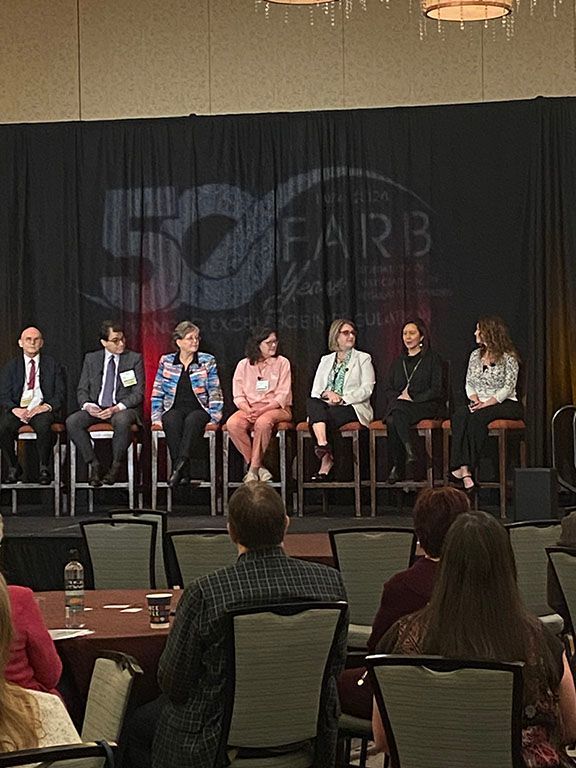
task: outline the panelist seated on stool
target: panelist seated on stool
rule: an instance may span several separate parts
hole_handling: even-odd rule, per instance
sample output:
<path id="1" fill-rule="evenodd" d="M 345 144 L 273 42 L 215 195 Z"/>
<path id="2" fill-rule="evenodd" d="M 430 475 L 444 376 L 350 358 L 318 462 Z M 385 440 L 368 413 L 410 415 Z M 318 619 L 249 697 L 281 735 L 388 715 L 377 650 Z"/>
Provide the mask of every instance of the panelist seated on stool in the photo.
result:
<path id="1" fill-rule="evenodd" d="M 100 338 L 103 349 L 86 354 L 77 390 L 77 394 L 80 410 L 69 416 L 66 422 L 68 434 L 80 452 L 84 461 L 89 465 L 89 482 L 92 487 L 98 487 L 105 483 L 111 485 L 116 481 L 125 454 L 131 439 L 131 427 L 135 424 L 141 425 L 140 410 L 144 393 L 144 368 L 141 354 L 125 349 L 125 337 L 121 324 L 106 319 L 102 324 Z M 110 423 L 114 432 L 112 440 L 112 464 L 104 477 L 87 428 L 103 422 Z"/>
<path id="2" fill-rule="evenodd" d="M 22 474 L 22 468 L 19 464 L 15 449 L 15 441 L 21 426 L 29 425 L 35 432 L 40 467 L 39 484 L 48 485 L 51 481 L 52 450 L 55 442 L 55 436 L 51 428 L 62 407 L 65 395 L 65 383 L 62 367 L 54 358 L 41 352 L 44 342 L 41 331 L 35 327 L 28 327 L 22 331 L 18 344 L 24 353 L 8 362 L 0 371 L 0 405 L 3 411 L 0 421 L 0 445 L 2 455 L 8 466 L 8 473 L 5 483 L 16 483 Z"/>

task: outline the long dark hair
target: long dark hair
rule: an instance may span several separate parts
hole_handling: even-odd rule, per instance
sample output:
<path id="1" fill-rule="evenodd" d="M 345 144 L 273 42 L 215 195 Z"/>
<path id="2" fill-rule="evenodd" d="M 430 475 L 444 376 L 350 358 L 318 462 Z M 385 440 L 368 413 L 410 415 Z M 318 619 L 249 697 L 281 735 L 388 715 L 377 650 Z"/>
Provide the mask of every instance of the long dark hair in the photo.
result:
<path id="1" fill-rule="evenodd" d="M 264 326 L 263 327 L 254 328 L 245 346 L 245 355 L 249 360 L 252 365 L 256 364 L 261 357 L 260 344 L 273 333 L 278 337 L 276 329 Z"/>
<path id="2" fill-rule="evenodd" d="M 423 338 L 421 344 L 422 354 L 428 351 L 430 347 L 430 338 L 427 326 L 423 319 L 417 317 L 412 319 L 408 319 L 403 323 L 400 336 L 401 338 L 403 354 L 408 354 L 403 342 L 403 332 L 405 327 L 410 324 L 413 324 L 417 327 L 420 334 Z"/>

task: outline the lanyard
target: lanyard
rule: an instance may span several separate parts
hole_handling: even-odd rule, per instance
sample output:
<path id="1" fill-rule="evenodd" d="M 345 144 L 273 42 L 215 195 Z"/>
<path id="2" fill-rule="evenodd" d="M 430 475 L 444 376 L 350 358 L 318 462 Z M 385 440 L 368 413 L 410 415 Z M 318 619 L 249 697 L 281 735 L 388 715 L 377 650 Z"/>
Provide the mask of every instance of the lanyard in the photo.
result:
<path id="1" fill-rule="evenodd" d="M 405 360 L 402 361 L 403 365 L 404 372 L 406 377 L 406 388 L 408 388 L 413 377 L 416 371 L 421 363 L 423 358 L 421 358 L 416 364 L 413 369 L 409 376 Z"/>

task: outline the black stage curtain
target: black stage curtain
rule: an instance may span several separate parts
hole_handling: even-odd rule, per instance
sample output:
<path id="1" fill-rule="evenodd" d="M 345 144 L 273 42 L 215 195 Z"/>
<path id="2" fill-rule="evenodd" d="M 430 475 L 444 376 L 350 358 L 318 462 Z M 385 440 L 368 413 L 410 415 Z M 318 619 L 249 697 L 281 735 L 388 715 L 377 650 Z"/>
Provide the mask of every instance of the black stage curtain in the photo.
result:
<path id="1" fill-rule="evenodd" d="M 573 150 L 576 103 L 573 99 L 540 99 L 522 102 L 375 110 L 0 126 L 1 361 L 13 356 L 21 327 L 36 323 L 45 332 L 46 348 L 66 365 L 71 389 L 69 407 L 75 408 L 74 391 L 84 351 L 98 347 L 99 321 L 110 316 L 123 318 L 131 347 L 144 351 L 149 392 L 159 355 L 170 350 L 170 332 L 176 322 L 189 317 L 202 326 L 202 348 L 218 356 L 228 409 L 231 405 L 230 380 L 251 326 L 263 322 L 279 327 L 281 351 L 291 359 L 294 371 L 295 416 L 301 418 L 318 357 L 326 351 L 326 331 L 334 316 L 353 317 L 361 328 L 357 346 L 373 354 L 380 379 L 399 348 L 403 319 L 418 314 L 430 323 L 433 347 L 452 362 L 453 391 L 463 398 L 463 379 L 478 316 L 501 313 L 528 365 L 531 462 L 546 461 L 549 417 L 555 406 L 574 399 L 575 377 L 573 361 L 576 199 Z"/>

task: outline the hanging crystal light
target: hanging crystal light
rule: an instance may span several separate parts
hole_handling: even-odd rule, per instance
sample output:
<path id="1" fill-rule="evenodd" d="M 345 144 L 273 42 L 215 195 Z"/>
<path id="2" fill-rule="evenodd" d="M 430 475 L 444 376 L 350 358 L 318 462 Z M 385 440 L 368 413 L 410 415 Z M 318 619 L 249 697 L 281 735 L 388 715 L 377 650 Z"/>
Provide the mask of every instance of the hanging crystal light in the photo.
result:
<path id="1" fill-rule="evenodd" d="M 513 0 L 422 0 L 422 8 L 424 15 L 435 20 L 464 22 L 475 21 L 488 21 L 504 17 L 512 13 Z"/>

